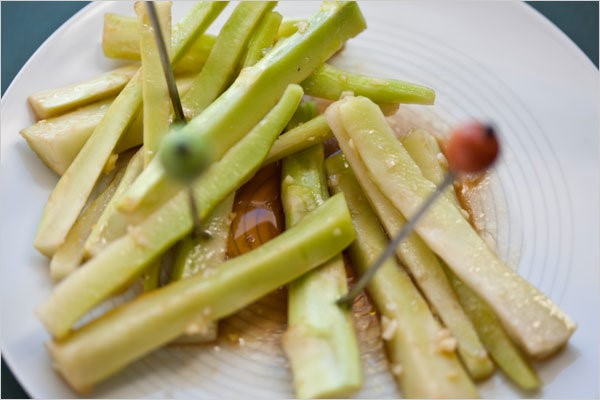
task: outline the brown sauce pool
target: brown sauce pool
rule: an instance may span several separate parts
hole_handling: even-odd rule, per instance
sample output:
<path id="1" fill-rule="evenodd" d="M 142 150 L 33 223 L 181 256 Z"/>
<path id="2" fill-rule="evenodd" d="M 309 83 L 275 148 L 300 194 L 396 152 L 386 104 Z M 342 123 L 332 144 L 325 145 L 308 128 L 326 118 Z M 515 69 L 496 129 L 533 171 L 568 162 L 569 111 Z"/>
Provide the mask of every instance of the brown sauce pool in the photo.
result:
<path id="1" fill-rule="evenodd" d="M 285 230 L 285 220 L 280 195 L 280 164 L 273 164 L 262 169 L 236 193 L 233 209 L 233 215 L 228 245 L 227 257 L 232 258 L 247 252 L 274 238 Z M 281 338 L 287 327 L 287 287 L 281 287 L 235 314 L 220 321 L 216 346 L 233 346 L 242 351 L 257 351 L 274 356 L 280 360 L 282 366 L 286 366 L 287 362 L 281 346 Z M 362 356 L 367 366 L 376 370 L 387 369 L 387 359 L 384 352 L 378 316 L 369 298 L 362 293 L 353 303 L 353 316 Z M 326 154 L 331 154 L 339 149 L 335 140 L 330 140 L 326 145 Z M 355 280 L 353 271 L 345 257 L 349 285 Z"/>
<path id="2" fill-rule="evenodd" d="M 272 239 L 285 230 L 285 220 L 280 195 L 281 168 L 278 162 L 262 169 L 236 193 L 228 245 L 227 256 L 232 258 L 250 251 Z M 284 368 L 289 366 L 281 345 L 282 337 L 287 327 L 287 289 L 284 285 L 231 316 L 219 321 L 219 333 L 217 341 L 208 345 L 217 348 L 234 348 L 240 352 L 257 352 L 272 356 L 271 360 Z M 352 308 L 353 319 L 358 338 L 363 364 L 367 372 L 389 371 L 389 366 L 381 335 L 380 318 L 370 298 L 362 293 L 355 301 Z M 470 222 L 473 223 L 470 204 L 472 196 L 476 196 L 476 188 L 481 183 L 481 179 L 455 181 L 456 192 L 462 207 L 469 212 Z M 325 142 L 325 156 L 335 153 L 339 148 L 335 139 Z M 346 256 L 345 258 L 349 286 L 355 281 L 355 275 Z"/>

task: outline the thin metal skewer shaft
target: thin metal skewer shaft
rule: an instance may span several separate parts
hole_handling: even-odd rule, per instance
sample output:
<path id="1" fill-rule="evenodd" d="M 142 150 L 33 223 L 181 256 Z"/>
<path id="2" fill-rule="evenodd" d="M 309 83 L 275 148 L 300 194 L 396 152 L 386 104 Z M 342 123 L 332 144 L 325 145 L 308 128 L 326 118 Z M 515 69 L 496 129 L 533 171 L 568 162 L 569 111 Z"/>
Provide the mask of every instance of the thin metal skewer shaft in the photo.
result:
<path id="1" fill-rule="evenodd" d="M 146 1 L 148 11 L 148 15 L 151 22 L 154 33 L 161 62 L 174 112 L 174 123 L 186 123 L 186 120 L 171 64 L 169 58 L 166 46 L 158 18 L 155 5 L 153 1 Z M 202 228 L 202 226 L 197 207 L 193 190 L 191 186 L 187 187 L 188 193 L 190 209 L 194 226 L 193 235 L 208 238 L 210 237 L 210 233 Z"/>
<path id="2" fill-rule="evenodd" d="M 148 9 L 148 15 L 151 22 L 156 40 L 162 66 L 174 112 L 175 120 L 174 122 L 180 122 L 185 123 L 186 119 L 183 110 L 174 75 L 168 55 L 166 46 L 158 18 L 154 2 L 150 1 L 145 1 Z"/>
<path id="3" fill-rule="evenodd" d="M 351 306 L 354 300 L 364 289 L 373 277 L 377 271 L 385 262 L 388 258 L 394 254 L 397 247 L 412 231 L 419 220 L 425 214 L 428 209 L 454 180 L 454 173 L 448 173 L 443 181 L 437 186 L 435 190 L 421 205 L 417 211 L 407 223 L 402 228 L 398 234 L 391 240 L 386 248 L 383 252 L 361 277 L 351 291 L 337 301 L 337 304 Z"/>

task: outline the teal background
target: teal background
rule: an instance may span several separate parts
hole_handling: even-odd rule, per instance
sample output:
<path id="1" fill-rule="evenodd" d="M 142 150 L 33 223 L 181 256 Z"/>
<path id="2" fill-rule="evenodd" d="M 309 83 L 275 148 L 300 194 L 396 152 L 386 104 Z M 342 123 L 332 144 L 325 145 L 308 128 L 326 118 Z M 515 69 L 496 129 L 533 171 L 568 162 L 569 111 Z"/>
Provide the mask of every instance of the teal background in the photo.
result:
<path id="1" fill-rule="evenodd" d="M 72 2 L 62 1 L 52 2 L 46 1 L 24 2 L 2 1 L 0 5 L 1 21 L 1 89 L 3 94 L 23 65 L 48 36 L 64 22 L 88 3 L 76 1 Z M 581 48 L 598 68 L 598 48 L 599 39 L 598 16 L 599 9 L 597 1 L 541 1 L 528 3 L 543 14 L 561 29 Z M 1 372 L 1 398 L 25 398 L 29 397 L 16 380 L 2 359 Z"/>

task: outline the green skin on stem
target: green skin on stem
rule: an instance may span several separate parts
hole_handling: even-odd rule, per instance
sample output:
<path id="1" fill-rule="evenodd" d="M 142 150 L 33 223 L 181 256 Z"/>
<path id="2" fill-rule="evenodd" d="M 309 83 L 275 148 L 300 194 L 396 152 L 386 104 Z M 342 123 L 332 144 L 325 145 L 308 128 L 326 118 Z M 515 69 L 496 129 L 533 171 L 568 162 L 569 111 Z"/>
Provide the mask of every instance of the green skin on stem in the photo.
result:
<path id="1" fill-rule="evenodd" d="M 107 13 L 104 17 L 102 45 L 105 56 L 112 58 L 117 58 L 133 60 L 140 60 L 140 35 L 136 18 L 117 14 Z M 205 33 L 196 39 L 182 58 L 173 67 L 175 73 L 197 72 L 201 69 L 209 55 L 216 39 L 214 35 Z"/>
<path id="2" fill-rule="evenodd" d="M 282 341 L 293 372 L 296 395 L 301 398 L 314 398 L 348 396 L 361 388 L 363 382 L 359 348 L 349 309 L 339 307 L 335 302 L 348 292 L 343 256 L 339 255 L 327 263 L 290 283 L 288 293 L 288 327 Z M 287 229 L 295 225 L 329 197 L 323 165 L 324 159 L 323 144 L 318 144 L 284 159 L 282 167 L 282 189 L 281 194 Z M 315 103 L 303 103 L 288 126 L 293 126 L 316 115 Z"/>
<path id="3" fill-rule="evenodd" d="M 475 379 L 482 379 L 493 373 L 494 366 L 478 336 L 472 323 L 462 308 L 442 267 L 439 260 L 422 239 L 413 231 L 396 249 L 396 254 L 410 272 L 416 283 L 441 320 L 453 335 L 457 342 L 457 350 L 471 376 Z M 365 195 L 380 219 L 389 237 L 394 237 L 406 223 L 406 219 L 394 206 L 370 177 L 367 170 L 358 153 L 356 147 L 343 129 L 337 129 L 336 133 L 339 145 L 345 155 L 364 191 Z M 340 124 L 330 119 L 333 129 Z"/>
<path id="4" fill-rule="evenodd" d="M 492 307 L 512 337 L 532 356 L 540 358 L 550 355 L 566 343 L 577 326 L 548 298 L 503 263 L 488 247 L 447 197 L 441 196 L 429 209 L 416 226 L 416 231 L 432 250 L 438 254 L 465 284 L 471 288 Z M 395 136 L 378 107 L 365 97 L 348 97 L 327 108 L 326 115 L 334 133 L 341 132 L 349 137 L 373 180 L 393 205 L 406 216 L 411 216 L 428 196 L 435 190 L 434 184 L 424 178 L 418 167 Z"/>
<path id="5" fill-rule="evenodd" d="M 541 382 L 534 369 L 526 358 L 512 341 L 491 309 L 449 269 L 443 262 L 442 264 L 463 308 L 471 320 L 481 341 L 498 366 L 505 372 L 507 376 L 523 389 L 534 390 L 540 387 Z M 441 151 L 434 136 L 424 130 L 415 130 L 402 138 L 402 143 L 422 172 L 424 176 L 435 184 L 440 184 L 447 172 L 447 162 L 444 158 L 440 157 Z M 459 207 L 454 188 L 450 187 L 446 194 L 450 201 Z"/>
<path id="6" fill-rule="evenodd" d="M 444 346 L 444 331 L 430 310 L 427 303 L 404 270 L 392 257 L 387 260 L 370 282 L 367 289 L 382 316 L 383 335 L 392 365 L 391 369 L 400 385 L 404 396 L 408 398 L 470 398 L 477 397 L 477 391 L 452 349 Z M 359 274 L 363 274 L 383 251 L 388 241 L 352 172 L 341 153 L 327 159 L 325 164 L 330 185 L 334 192 L 343 192 L 347 200 L 357 237 L 351 246 L 349 254 L 353 265 Z"/>
<path id="7" fill-rule="evenodd" d="M 233 84 L 203 112 L 178 131 L 179 145 L 166 148 L 164 152 L 177 153 L 185 142 L 188 149 L 197 149 L 193 142 L 197 141 L 212 149 L 210 162 L 218 160 L 227 149 L 241 138 L 273 105 L 288 84 L 301 82 L 342 46 L 345 41 L 361 32 L 366 26 L 357 4 L 353 2 L 343 3 L 324 3 L 318 13 L 309 22 L 306 30 L 292 35 L 253 66 L 244 68 Z M 190 165 L 185 159 L 179 158 L 174 154 L 166 154 L 160 157 L 168 162 L 162 164 L 170 175 L 176 178 L 187 179 L 202 172 L 201 166 Z M 183 167 L 176 166 L 180 162 L 187 165 Z"/>
<path id="8" fill-rule="evenodd" d="M 139 70 L 116 98 L 101 121 L 67 170 L 59 180 L 44 208 L 42 216 L 33 245 L 42 253 L 51 257 L 58 247 L 63 243 L 68 232 L 77 219 L 115 147 L 122 135 L 132 123 L 141 107 L 142 93 L 141 71 Z M 172 40 L 173 56 L 171 61 L 176 62 L 192 44 L 193 38 L 202 33 L 218 15 L 225 5 L 219 2 L 198 4 L 174 29 Z"/>
<path id="9" fill-rule="evenodd" d="M 151 351 L 167 343 L 183 333 L 188 326 L 203 316 L 207 322 L 227 316 L 328 260 L 340 252 L 354 240 L 354 230 L 343 196 L 337 194 L 292 228 L 257 249 L 224 263 L 209 278 L 199 275 L 178 281 L 140 297 L 133 301 L 120 307 L 74 332 L 64 340 L 49 342 L 48 347 L 56 368 L 73 388 L 81 392 L 89 390 L 93 384 L 100 381 Z"/>
<path id="10" fill-rule="evenodd" d="M 90 260 L 56 287 L 49 299 L 38 308 L 37 313 L 51 334 L 57 338 L 65 337 L 75 322 L 95 306 L 137 278 L 149 264 L 178 240 L 191 232 L 193 224 L 190 213 L 188 193 L 186 189 L 180 191 L 174 198 L 151 215 L 139 225 L 131 227 L 126 235 L 115 241 L 97 256 Z M 207 172 L 192 185 L 201 220 L 228 195 L 253 176 L 260 166 L 274 140 L 284 128 L 300 102 L 303 92 L 299 85 L 290 85 L 279 102 L 263 120 L 242 140 L 228 151 L 220 161 L 211 165 Z M 77 303 L 71 300 L 78 299 Z"/>
<path id="11" fill-rule="evenodd" d="M 262 2 L 254 1 L 252 2 L 240 2 L 236 7 L 224 25 L 216 39 L 215 43 L 203 67 L 185 96 L 182 97 L 182 105 L 186 118 L 190 119 L 195 117 L 210 105 L 227 87 L 235 78 L 238 66 L 249 42 L 264 16 L 274 8 L 277 2 L 273 1 Z"/>
<path id="12" fill-rule="evenodd" d="M 275 41 L 278 29 L 282 19 L 281 13 L 273 12 L 269 12 L 265 17 L 257 29 L 248 46 L 247 52 L 242 63 L 242 67 L 246 67 L 254 65 L 258 61 L 266 54 L 266 51 L 272 47 Z"/>

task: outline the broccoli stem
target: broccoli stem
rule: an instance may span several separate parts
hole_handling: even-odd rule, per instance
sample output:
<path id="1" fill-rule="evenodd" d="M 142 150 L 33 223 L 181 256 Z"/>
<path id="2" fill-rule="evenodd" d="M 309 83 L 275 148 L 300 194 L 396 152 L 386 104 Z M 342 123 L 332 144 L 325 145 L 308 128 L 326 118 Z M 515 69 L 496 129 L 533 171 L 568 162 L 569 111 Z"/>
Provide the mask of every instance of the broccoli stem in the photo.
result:
<path id="1" fill-rule="evenodd" d="M 134 60 L 140 60 L 140 33 L 136 18 L 119 14 L 107 13 L 104 17 L 102 44 L 104 53 L 107 57 Z M 196 39 L 180 61 L 174 65 L 174 72 L 177 73 L 199 72 L 208 57 L 216 39 L 214 35 L 204 33 Z"/>
<path id="2" fill-rule="evenodd" d="M 92 202 L 80 216 L 69 232 L 64 243 L 57 250 L 50 262 L 50 275 L 55 280 L 61 280 L 77 269 L 81 263 L 84 257 L 84 245 L 87 238 L 113 197 L 125 173 L 125 168 L 116 167 L 119 169 L 109 184 Z"/>
<path id="3" fill-rule="evenodd" d="M 140 224 L 128 228 L 127 234 L 116 240 L 103 251 L 60 283 L 54 290 L 49 299 L 38 308 L 37 314 L 53 337 L 59 339 L 66 336 L 74 323 L 93 307 L 138 277 L 153 260 L 155 260 L 175 242 L 191 232 L 193 224 L 189 209 L 187 189 L 182 189 L 173 199 L 153 213 Z M 213 164 L 207 172 L 195 182 L 193 187 L 200 219 L 205 218 L 210 211 L 229 194 L 250 178 L 259 167 L 276 137 L 283 129 L 293 114 L 302 97 L 302 89 L 297 85 L 290 85 L 281 100 L 265 118 L 242 140 L 228 151 L 221 161 Z"/>
<path id="4" fill-rule="evenodd" d="M 181 280 L 137 298 L 75 331 L 66 338 L 48 343 L 48 348 L 54 362 L 55 367 L 72 387 L 80 392 L 91 389 L 92 385 L 111 375 L 135 360 L 176 338 L 201 316 L 208 322 L 227 316 L 319 265 L 342 251 L 355 238 L 351 221 L 343 196 L 339 195 L 331 198 L 292 228 L 257 249 L 224 263 L 210 276 L 197 275 Z M 191 229 L 191 220 L 179 217 L 174 226 L 186 219 L 187 230 Z"/>
<path id="5" fill-rule="evenodd" d="M 461 282 L 459 278 L 443 263 L 442 264 L 463 308 L 471 320 L 484 346 L 500 368 L 505 372 L 507 376 L 523 389 L 532 390 L 539 388 L 541 383 L 533 367 L 512 341 L 493 312 L 474 292 Z M 406 149 L 420 169 L 424 176 L 435 184 L 441 182 L 447 172 L 447 163 L 443 157 L 436 139 L 428 132 L 420 130 L 410 132 L 407 136 L 402 138 L 402 142 Z M 460 206 L 453 188 L 449 188 L 447 196 L 458 208 Z"/>
<path id="6" fill-rule="evenodd" d="M 19 132 L 26 140 L 31 149 L 40 157 L 49 168 L 59 175 L 63 174 L 75 158 L 104 116 L 110 105 L 114 100 L 114 97 L 100 101 L 62 115 L 37 122 L 33 125 Z M 142 144 L 142 116 L 138 115 L 130 126 L 124 133 L 114 149 L 114 153 L 119 153 Z M 177 86 L 180 93 L 185 93 L 191 84 L 192 80 L 189 76 L 177 76 Z"/>
<path id="7" fill-rule="evenodd" d="M 406 398 L 438 398 L 443 397 L 466 398 L 477 397 L 477 390 L 462 367 L 451 346 L 446 346 L 444 331 L 429 309 L 427 304 L 402 267 L 393 259 L 388 259 L 366 288 L 382 316 L 383 335 L 392 366 L 392 370 Z M 343 192 L 348 204 L 357 236 L 350 248 L 351 261 L 358 273 L 363 274 L 384 249 L 387 244 L 387 238 L 383 232 L 357 181 L 342 154 L 327 158 L 326 167 L 330 185 L 334 192 Z"/>
<path id="8" fill-rule="evenodd" d="M 426 131 L 420 129 L 416 129 L 409 132 L 401 138 L 401 142 L 411 157 L 419 167 L 424 177 L 437 185 L 443 181 L 447 172 L 447 161 L 444 156 L 435 137 Z M 459 203 L 453 188 L 451 187 L 447 189 L 446 194 L 450 201 L 460 208 Z M 441 165 L 446 164 L 445 168 Z"/>
<path id="9" fill-rule="evenodd" d="M 493 311 L 446 266 L 446 271 L 463 307 L 471 319 L 484 345 L 496 363 L 510 379 L 523 389 L 534 390 L 541 386 L 541 382 L 532 365 L 512 341 Z"/>
<path id="10" fill-rule="evenodd" d="M 457 350 L 472 377 L 476 379 L 482 379 L 493 373 L 494 367 L 483 346 L 472 323 L 462 308 L 438 259 L 417 234 L 413 232 L 396 248 L 396 254 L 409 271 L 420 289 L 444 324 L 450 331 L 457 341 Z M 368 200 L 377 214 L 386 231 L 390 237 L 394 237 L 406 223 L 406 219 L 393 205 L 369 176 L 366 168 L 359 155 L 350 145 L 349 137 L 343 132 L 338 132 L 338 142 L 362 187 Z"/>
<path id="11" fill-rule="evenodd" d="M 252 36 L 263 18 L 277 3 L 273 1 L 265 1 L 263 2 L 242 2 L 238 4 L 224 25 L 216 39 L 215 43 L 201 71 L 186 94 L 182 99 L 182 104 L 187 118 L 196 117 L 220 95 L 234 79 L 237 67 Z"/>
<path id="12" fill-rule="evenodd" d="M 174 265 L 170 278 L 173 282 L 199 274 L 203 276 L 209 276 L 225 261 L 231 220 L 231 215 L 235 194 L 231 194 L 217 206 L 205 220 L 204 227 L 210 233 L 210 237 L 197 236 L 191 235 L 184 238 L 176 245 Z M 215 340 L 217 336 L 217 321 L 206 323 L 202 330 L 194 329 L 199 325 L 193 322 L 185 334 L 176 339 L 175 343 L 200 343 Z M 199 323 L 204 322 L 200 319 Z"/>
<path id="13" fill-rule="evenodd" d="M 35 93 L 28 97 L 28 101 L 34 112 L 39 120 L 50 118 L 105 98 L 117 95 L 127 84 L 134 76 L 139 68 L 138 64 L 132 64 L 114 70 L 101 75 L 91 80 L 58 88 Z"/>
<path id="14" fill-rule="evenodd" d="M 355 2 L 340 2 L 326 4 L 311 20 L 309 28 L 292 36 L 279 46 L 271 51 L 254 66 L 244 68 L 233 84 L 205 110 L 178 132 L 185 140 L 200 142 L 212 149 L 211 155 L 216 161 L 232 145 L 245 135 L 273 105 L 290 82 L 300 82 L 305 78 L 324 61 L 335 53 L 347 39 L 356 35 L 365 28 L 365 22 Z M 151 209 L 153 204 L 162 204 L 175 193 L 177 182 L 168 178 L 162 165 L 157 165 L 156 159 L 137 180 L 120 204 L 122 210 L 131 213 L 138 207 L 145 204 Z"/>
<path id="15" fill-rule="evenodd" d="M 324 116 L 318 116 L 290 130 L 283 134 L 276 140 L 267 157 L 264 163 L 266 165 L 314 145 L 325 141 L 333 136 L 333 134 Z"/>
<path id="16" fill-rule="evenodd" d="M 124 170 L 124 174 L 114 194 L 93 227 L 89 235 L 85 241 L 85 258 L 91 258 L 97 255 L 112 242 L 127 232 L 127 220 L 117 212 L 116 206 L 118 201 L 127 189 L 141 172 L 143 168 L 143 147 L 133 156 L 127 166 Z"/>
<path id="17" fill-rule="evenodd" d="M 143 117 L 143 157 L 145 167 L 156 153 L 163 136 L 167 133 L 170 123 L 171 101 L 160 57 L 153 26 L 148 15 L 147 4 L 143 2 L 137 2 L 134 7 L 138 17 L 138 26 L 140 33 L 140 48 L 141 52 Z M 171 2 L 156 2 L 155 7 L 161 32 L 166 48 L 167 54 L 171 55 Z"/>
<path id="18" fill-rule="evenodd" d="M 431 207 L 416 226 L 416 231 L 432 250 L 442 258 L 459 278 L 479 295 L 496 313 L 509 333 L 529 355 L 542 358 L 554 352 L 566 343 L 577 326 L 548 298 L 503 263 L 488 247 L 448 198 L 442 195 Z M 346 139 L 349 145 L 354 147 L 365 166 L 370 177 L 393 205 L 406 216 L 411 216 L 422 203 L 435 189 L 434 184 L 424 178 L 418 167 L 392 132 L 379 108 L 368 99 L 361 97 L 348 97 L 327 108 L 326 115 L 334 133 L 339 141 Z"/>
<path id="19" fill-rule="evenodd" d="M 140 108 L 142 100 L 141 72 L 139 69 L 111 105 L 103 118 L 65 173 L 61 177 L 44 208 L 42 218 L 33 244 L 40 252 L 51 257 L 58 247 L 63 243 L 68 232 L 75 222 L 110 156 L 123 133 L 132 123 Z M 172 62 L 176 62 L 190 46 L 193 39 L 203 32 L 224 8 L 224 4 L 220 2 L 199 3 L 176 28 L 173 33 L 173 53 Z"/>
<path id="20" fill-rule="evenodd" d="M 283 338 L 283 347 L 289 359 L 294 378 L 294 384 L 296 395 L 301 398 L 315 398 L 348 396 L 362 387 L 362 370 L 358 343 L 353 327 L 350 309 L 340 307 L 334 302 L 348 292 L 347 279 L 343 258 L 339 254 L 318 268 L 307 273 L 289 284 L 288 297 L 288 327 Z M 286 228 L 290 229 L 321 204 L 329 197 L 323 168 L 324 154 L 323 145 L 316 145 L 284 159 L 282 167 L 282 202 L 286 219 Z"/>
<path id="21" fill-rule="evenodd" d="M 430 88 L 404 81 L 371 77 L 342 70 L 325 63 L 301 83 L 306 93 L 311 96 L 333 100 L 338 100 L 343 92 L 352 92 L 357 96 L 362 96 L 370 98 L 374 102 L 379 104 L 396 103 L 433 104 L 435 100 L 435 92 Z"/>
<path id="22" fill-rule="evenodd" d="M 282 17 L 278 12 L 271 12 L 266 15 L 257 28 L 255 33 L 248 45 L 248 48 L 246 54 L 242 63 L 242 67 L 252 66 L 263 57 L 269 49 L 273 46 Z"/>

